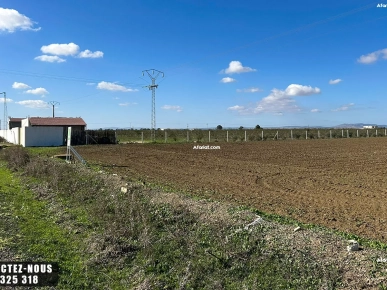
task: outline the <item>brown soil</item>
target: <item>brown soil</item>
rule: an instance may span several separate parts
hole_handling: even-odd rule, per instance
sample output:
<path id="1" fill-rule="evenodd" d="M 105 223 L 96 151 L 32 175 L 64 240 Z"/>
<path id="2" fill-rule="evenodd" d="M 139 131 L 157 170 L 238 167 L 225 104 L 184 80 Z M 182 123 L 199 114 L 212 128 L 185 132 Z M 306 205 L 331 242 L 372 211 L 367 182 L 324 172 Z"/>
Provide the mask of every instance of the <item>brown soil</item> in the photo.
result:
<path id="1" fill-rule="evenodd" d="M 129 178 L 142 176 L 146 181 L 172 185 L 180 189 L 190 191 L 213 199 L 230 201 L 256 208 L 262 211 L 290 217 L 305 223 L 317 224 L 381 241 L 387 242 L 387 186 L 386 182 L 387 170 L 387 138 L 367 138 L 351 139 L 281 141 L 196 144 L 133 144 L 77 147 L 78 151 L 88 162 L 112 167 L 112 172 Z M 192 148 L 197 145 L 219 145 L 221 150 L 196 150 Z"/>

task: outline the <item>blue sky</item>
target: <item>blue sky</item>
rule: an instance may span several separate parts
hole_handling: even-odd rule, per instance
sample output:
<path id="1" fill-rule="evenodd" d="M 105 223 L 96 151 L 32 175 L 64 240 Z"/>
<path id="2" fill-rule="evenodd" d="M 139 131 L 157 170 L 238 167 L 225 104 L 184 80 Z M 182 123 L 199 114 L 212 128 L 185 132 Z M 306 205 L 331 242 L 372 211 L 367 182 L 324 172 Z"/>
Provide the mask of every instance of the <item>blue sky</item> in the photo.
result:
<path id="1" fill-rule="evenodd" d="M 90 129 L 109 127 L 151 127 L 151 91 L 143 86 L 151 84 L 150 77 L 141 75 L 143 70 L 154 69 L 164 72 L 164 77 L 159 76 L 156 81 L 159 85 L 156 91 L 156 128 L 197 128 L 214 127 L 219 124 L 225 127 L 252 127 L 258 124 L 264 127 L 287 126 L 332 126 L 344 123 L 387 123 L 387 7 L 387 3 L 360 0 L 324 1 L 229 1 L 179 0 L 157 1 L 152 0 L 110 1 L 101 0 L 63 1 L 42 0 L 36 1 L 7 0 L 0 3 L 0 92 L 6 92 L 8 115 L 14 117 L 38 116 L 47 117 L 52 115 L 52 106 L 46 103 L 54 100 L 60 103 L 54 110 L 57 117 L 82 117 Z M 0 112 L 3 112 L 3 99 L 0 99 Z"/>

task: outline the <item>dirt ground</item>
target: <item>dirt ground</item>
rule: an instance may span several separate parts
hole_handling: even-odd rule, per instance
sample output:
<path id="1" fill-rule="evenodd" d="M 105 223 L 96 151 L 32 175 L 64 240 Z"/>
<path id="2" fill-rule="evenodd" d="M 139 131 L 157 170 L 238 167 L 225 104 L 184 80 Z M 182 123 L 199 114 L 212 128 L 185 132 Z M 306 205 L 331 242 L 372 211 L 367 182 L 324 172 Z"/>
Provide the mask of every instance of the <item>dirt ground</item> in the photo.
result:
<path id="1" fill-rule="evenodd" d="M 149 181 L 173 186 L 219 200 L 225 200 L 256 208 L 262 211 L 290 217 L 305 223 L 317 224 L 381 241 L 387 242 L 387 138 L 357 138 L 325 140 L 300 140 L 228 143 L 193 144 L 132 144 L 76 147 L 78 151 L 89 163 L 112 167 L 112 172 L 130 178 L 140 176 Z M 219 150 L 193 149 L 197 145 L 221 146 Z"/>

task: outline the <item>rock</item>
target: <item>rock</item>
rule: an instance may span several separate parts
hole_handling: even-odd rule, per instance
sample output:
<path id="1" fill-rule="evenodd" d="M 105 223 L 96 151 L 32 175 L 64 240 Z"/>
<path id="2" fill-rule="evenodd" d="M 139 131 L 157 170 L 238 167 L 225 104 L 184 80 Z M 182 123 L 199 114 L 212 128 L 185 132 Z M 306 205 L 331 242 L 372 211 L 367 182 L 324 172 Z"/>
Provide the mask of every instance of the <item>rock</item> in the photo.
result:
<path id="1" fill-rule="evenodd" d="M 250 229 L 248 228 L 257 224 L 262 224 L 260 223 L 264 222 L 264 221 L 259 215 L 254 221 L 249 224 L 245 226 L 245 230 Z"/>
<path id="2" fill-rule="evenodd" d="M 121 192 L 123 193 L 127 193 L 128 189 L 127 191 L 127 187 L 121 187 Z"/>
<path id="3" fill-rule="evenodd" d="M 348 244 L 347 249 L 349 252 L 354 251 L 358 251 L 359 249 L 359 245 L 357 241 L 355 240 L 350 240 L 348 241 L 349 245 Z"/>

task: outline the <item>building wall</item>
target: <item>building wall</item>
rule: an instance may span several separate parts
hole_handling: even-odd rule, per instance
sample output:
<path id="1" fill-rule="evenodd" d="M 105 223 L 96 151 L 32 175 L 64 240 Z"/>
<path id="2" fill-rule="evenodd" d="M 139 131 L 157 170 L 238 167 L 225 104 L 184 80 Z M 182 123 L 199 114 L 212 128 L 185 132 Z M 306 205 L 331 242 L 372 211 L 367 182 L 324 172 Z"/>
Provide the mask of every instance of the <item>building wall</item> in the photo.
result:
<path id="1" fill-rule="evenodd" d="M 29 120 L 27 117 L 25 120 L 24 118 L 21 122 L 22 127 L 28 127 L 29 125 Z"/>
<path id="2" fill-rule="evenodd" d="M 20 133 L 20 128 L 14 128 L 11 130 L 0 130 L 0 137 L 2 137 L 7 140 L 7 142 L 14 144 L 15 144 L 19 145 Z"/>
<path id="3" fill-rule="evenodd" d="M 20 144 L 24 147 L 43 146 L 41 147 L 48 146 L 62 146 L 64 141 L 63 138 L 63 127 L 38 126 L 40 127 L 22 127 L 20 135 Z"/>

